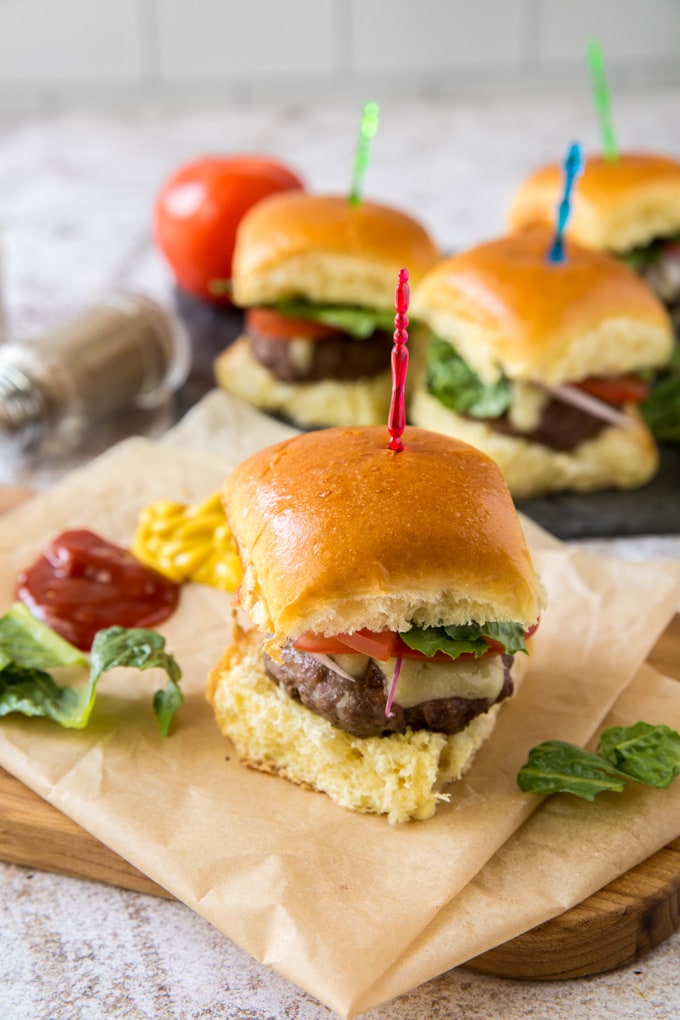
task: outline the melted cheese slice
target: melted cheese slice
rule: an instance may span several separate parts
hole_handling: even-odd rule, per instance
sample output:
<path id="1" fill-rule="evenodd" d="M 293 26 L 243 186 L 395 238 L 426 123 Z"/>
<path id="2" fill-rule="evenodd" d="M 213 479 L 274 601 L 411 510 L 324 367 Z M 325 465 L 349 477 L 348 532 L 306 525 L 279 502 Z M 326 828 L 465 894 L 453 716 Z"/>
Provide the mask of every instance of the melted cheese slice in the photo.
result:
<path id="1" fill-rule="evenodd" d="M 530 432 L 537 428 L 540 424 L 544 408 L 550 398 L 548 394 L 532 384 L 514 380 L 512 384 L 512 399 L 508 411 L 508 416 L 512 425 L 521 432 Z"/>
<path id="2" fill-rule="evenodd" d="M 296 369 L 301 372 L 308 372 L 313 362 L 314 350 L 313 342 L 304 339 L 296 338 L 288 341 L 291 360 Z"/>
<path id="3" fill-rule="evenodd" d="M 404 708 L 409 708 L 426 701 L 455 697 L 469 699 L 496 699 L 502 689 L 504 678 L 504 669 L 501 657 L 494 655 L 475 660 L 468 660 L 458 663 L 421 662 L 407 659 L 403 659 L 394 698 L 395 702 Z M 393 677 L 396 659 L 379 664 L 386 677 L 388 690 Z"/>
<path id="4" fill-rule="evenodd" d="M 404 708 L 409 708 L 426 701 L 456 697 L 468 699 L 496 699 L 502 689 L 504 678 L 504 669 L 501 656 L 493 655 L 474 660 L 453 661 L 449 663 L 423 662 L 417 660 L 403 659 L 394 699 L 397 704 Z M 366 656 L 348 654 L 329 656 L 351 676 L 359 678 L 365 671 L 368 661 Z M 384 662 L 374 660 L 385 678 L 385 689 L 387 694 L 391 685 L 397 659 L 391 659 Z"/>

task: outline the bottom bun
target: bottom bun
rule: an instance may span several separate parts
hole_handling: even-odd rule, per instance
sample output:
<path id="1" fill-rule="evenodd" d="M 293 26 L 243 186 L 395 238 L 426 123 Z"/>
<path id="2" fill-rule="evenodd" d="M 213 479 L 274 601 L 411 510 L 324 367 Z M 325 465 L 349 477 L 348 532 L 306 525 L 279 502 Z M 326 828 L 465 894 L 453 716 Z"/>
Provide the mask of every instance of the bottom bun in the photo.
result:
<path id="1" fill-rule="evenodd" d="M 410 416 L 412 423 L 465 441 L 487 454 L 499 465 L 512 495 L 518 499 L 559 491 L 589 492 L 610 487 L 628 489 L 643 486 L 658 470 L 658 451 L 652 435 L 636 411 L 629 411 L 633 423 L 630 428 L 606 426 L 593 438 L 583 442 L 568 452 L 557 451 L 538 443 L 519 437 L 499 433 L 483 421 L 460 416 L 446 408 L 423 388 L 419 387 L 414 395 Z"/>
<path id="2" fill-rule="evenodd" d="M 305 383 L 282 383 L 253 357 L 247 337 L 240 337 L 217 358 L 214 368 L 217 384 L 233 395 L 264 411 L 280 414 L 303 427 L 370 425 L 380 424 L 387 421 L 391 397 L 391 373 L 389 369 L 374 377 L 364 377 L 348 382 L 339 382 L 331 379 Z"/>
<path id="3" fill-rule="evenodd" d="M 306 787 L 321 791 L 342 807 L 358 812 L 386 814 L 391 824 L 432 817 L 438 802 L 450 797 L 440 790 L 447 784 L 460 778 L 470 765 L 475 753 L 493 730 L 501 702 L 477 717 L 462 731 L 453 735 L 423 730 L 360 739 L 345 732 L 292 699 L 266 675 L 262 659 L 262 634 L 256 630 L 245 632 L 236 628 L 235 640 L 208 678 L 207 696 L 214 709 L 219 728 L 233 743 L 242 761 L 250 767 L 275 774 Z M 516 689 L 525 666 L 526 656 L 518 656 L 513 667 L 513 682 Z"/>

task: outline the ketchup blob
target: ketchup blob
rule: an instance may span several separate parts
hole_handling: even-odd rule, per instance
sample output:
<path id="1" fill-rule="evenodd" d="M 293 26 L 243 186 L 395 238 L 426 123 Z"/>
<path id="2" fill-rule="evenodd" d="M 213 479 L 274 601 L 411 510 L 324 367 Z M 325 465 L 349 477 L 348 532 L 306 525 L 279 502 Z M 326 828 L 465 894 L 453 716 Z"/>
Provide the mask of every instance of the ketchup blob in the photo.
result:
<path id="1" fill-rule="evenodd" d="M 126 627 L 146 627 L 162 622 L 174 612 L 179 598 L 179 586 L 154 570 L 143 565 L 126 549 L 111 543 L 89 530 L 79 529 L 66 531 L 56 537 L 42 555 L 17 578 L 16 595 L 34 615 L 79 649 L 89 652 L 97 631 L 115 625 Z"/>

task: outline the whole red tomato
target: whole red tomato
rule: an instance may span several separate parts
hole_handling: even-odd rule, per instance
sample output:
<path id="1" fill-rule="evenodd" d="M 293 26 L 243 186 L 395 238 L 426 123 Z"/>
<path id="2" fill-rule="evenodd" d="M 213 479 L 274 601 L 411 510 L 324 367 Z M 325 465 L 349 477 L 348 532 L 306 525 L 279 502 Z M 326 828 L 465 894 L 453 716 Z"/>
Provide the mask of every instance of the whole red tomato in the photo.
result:
<path id="1" fill-rule="evenodd" d="M 305 188 L 303 182 L 294 171 L 283 164 L 266 156 L 240 155 L 232 157 L 218 156 L 200 158 L 181 167 L 170 176 L 158 193 L 154 214 L 154 228 L 156 240 L 172 269 L 180 289 L 213 304 L 231 304 L 223 285 L 231 276 L 232 258 L 238 224 L 248 209 L 267 196 L 280 191 Z"/>

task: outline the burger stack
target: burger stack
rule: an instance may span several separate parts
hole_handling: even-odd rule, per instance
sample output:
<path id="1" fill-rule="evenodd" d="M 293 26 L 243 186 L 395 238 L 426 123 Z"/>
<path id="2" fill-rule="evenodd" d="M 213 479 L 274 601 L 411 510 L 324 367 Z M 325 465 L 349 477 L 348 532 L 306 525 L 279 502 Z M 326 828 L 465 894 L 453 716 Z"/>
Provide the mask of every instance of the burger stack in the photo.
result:
<path id="1" fill-rule="evenodd" d="M 680 327 L 680 162 L 670 157 L 649 153 L 625 152 L 611 160 L 593 154 L 587 158 L 584 173 L 576 191 L 567 233 L 571 239 L 620 259 L 641 276 L 668 308 L 676 324 Z M 560 169 L 556 163 L 538 169 L 521 184 L 512 198 L 508 216 L 510 230 L 518 230 L 535 223 L 552 224 L 560 192 Z"/>
<path id="2" fill-rule="evenodd" d="M 385 423 L 391 396 L 390 356 L 394 316 L 394 283 L 399 267 L 408 267 L 413 291 L 410 347 L 412 362 L 407 411 L 412 423 L 469 441 L 498 461 L 513 495 L 520 498 L 552 492 L 641 487 L 657 473 L 658 447 L 638 408 L 674 353 L 673 323 L 669 315 L 680 293 L 680 164 L 663 156 L 623 155 L 613 162 L 591 157 L 575 190 L 563 263 L 553 264 L 546 258 L 560 192 L 560 170 L 557 165 L 537 171 L 514 195 L 509 220 L 515 233 L 444 259 L 426 230 L 408 214 L 374 202 L 296 192 L 274 195 L 255 205 L 243 219 L 237 234 L 232 283 L 235 303 L 244 309 L 244 333 L 216 359 L 217 383 L 233 395 L 304 428 Z"/>
<path id="3" fill-rule="evenodd" d="M 398 269 L 406 265 L 414 285 L 437 260 L 439 252 L 427 232 L 416 220 L 396 209 L 366 200 L 353 204 L 346 198 L 290 192 L 267 198 L 253 207 L 240 223 L 234 256 L 232 284 L 234 301 L 245 310 L 245 333 L 216 360 L 216 380 L 228 392 L 267 412 L 279 414 L 303 427 L 377 424 L 386 421 L 391 395 L 390 357 L 394 324 L 394 292 Z"/>
<path id="4" fill-rule="evenodd" d="M 649 389 L 644 374 L 665 365 L 673 349 L 673 331 L 667 312 L 651 290 L 621 262 L 570 241 L 566 260 L 557 264 L 547 258 L 553 234 L 546 226 L 538 225 L 443 260 L 425 276 L 414 299 L 417 313 L 432 331 L 424 370 L 416 386 L 411 411 L 413 423 L 459 437 L 485 451 L 498 462 L 513 494 L 519 498 L 563 490 L 586 492 L 607 487 L 625 489 L 644 485 L 658 470 L 658 452 L 654 439 L 637 408 Z"/>

